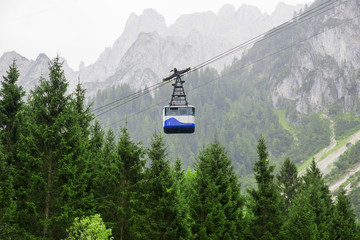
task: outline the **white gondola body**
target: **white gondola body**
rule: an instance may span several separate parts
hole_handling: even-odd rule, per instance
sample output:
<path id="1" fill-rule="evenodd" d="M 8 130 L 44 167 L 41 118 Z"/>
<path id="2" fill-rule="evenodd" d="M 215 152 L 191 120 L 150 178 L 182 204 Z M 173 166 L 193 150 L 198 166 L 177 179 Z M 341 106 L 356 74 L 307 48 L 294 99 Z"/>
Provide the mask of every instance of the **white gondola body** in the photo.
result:
<path id="1" fill-rule="evenodd" d="M 163 109 L 163 126 L 164 132 L 168 134 L 179 133 L 194 133 L 195 129 L 195 107 L 190 105 L 186 106 L 165 106 Z"/>

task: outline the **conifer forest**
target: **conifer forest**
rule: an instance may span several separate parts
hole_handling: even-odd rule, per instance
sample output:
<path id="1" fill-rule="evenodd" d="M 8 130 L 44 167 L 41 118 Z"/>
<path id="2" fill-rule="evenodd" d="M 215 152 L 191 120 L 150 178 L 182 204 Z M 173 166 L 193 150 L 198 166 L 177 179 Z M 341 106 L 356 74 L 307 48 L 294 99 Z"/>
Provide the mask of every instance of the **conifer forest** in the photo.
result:
<path id="1" fill-rule="evenodd" d="M 209 142 L 203 144 L 192 165 L 181 156 L 175 158 L 171 155 L 162 132 L 154 130 L 146 145 L 135 140 L 126 125 L 115 131 L 110 128 L 105 130 L 94 116 L 85 100 L 85 92 L 80 83 L 72 94 L 67 93 L 68 82 L 64 74 L 62 63 L 58 56 L 49 63 L 49 75 L 41 77 L 39 84 L 27 95 L 17 83 L 19 72 L 15 61 L 10 65 L 6 75 L 2 77 L 0 95 L 0 138 L 0 239 L 164 239 L 360 239 L 359 225 L 349 197 L 343 188 L 333 197 L 314 159 L 301 177 L 291 156 L 280 162 L 277 171 L 272 163 L 267 145 L 267 133 L 258 135 L 255 146 L 246 146 L 256 152 L 251 169 L 253 184 L 244 185 L 239 169 L 235 167 L 226 147 L 221 142 L 221 133 L 214 134 Z"/>

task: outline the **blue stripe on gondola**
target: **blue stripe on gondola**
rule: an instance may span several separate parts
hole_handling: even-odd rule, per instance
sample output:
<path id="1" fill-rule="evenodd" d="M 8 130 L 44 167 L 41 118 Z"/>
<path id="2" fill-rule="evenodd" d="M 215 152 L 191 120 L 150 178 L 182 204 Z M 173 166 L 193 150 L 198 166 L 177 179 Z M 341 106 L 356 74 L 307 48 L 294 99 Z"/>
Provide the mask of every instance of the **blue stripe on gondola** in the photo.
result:
<path id="1" fill-rule="evenodd" d="M 183 123 L 174 118 L 170 118 L 164 121 L 164 132 L 168 134 L 168 133 L 172 134 L 187 133 L 194 133 L 195 131 L 195 124 L 193 123 Z"/>
<path id="2" fill-rule="evenodd" d="M 193 123 L 183 123 L 174 118 L 170 118 L 166 120 L 165 119 L 164 126 L 165 127 L 195 127 L 195 124 Z"/>

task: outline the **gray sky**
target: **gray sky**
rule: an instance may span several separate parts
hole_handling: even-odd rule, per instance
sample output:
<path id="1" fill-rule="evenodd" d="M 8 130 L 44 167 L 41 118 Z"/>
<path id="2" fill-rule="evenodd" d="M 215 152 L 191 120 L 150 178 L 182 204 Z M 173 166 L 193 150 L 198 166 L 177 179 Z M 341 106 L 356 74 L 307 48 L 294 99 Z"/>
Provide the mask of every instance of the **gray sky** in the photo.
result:
<path id="1" fill-rule="evenodd" d="M 0 56 L 7 51 L 15 51 L 30 60 L 35 59 L 41 53 L 46 53 L 51 59 L 58 53 L 65 58 L 73 69 L 77 70 L 81 59 L 88 65 L 94 63 L 105 47 L 110 47 L 121 34 L 129 15 L 134 12 L 139 16 L 145 8 L 152 8 L 165 17 L 167 25 L 171 25 L 180 15 L 197 12 L 212 11 L 216 14 L 223 5 L 228 3 L 234 5 L 236 9 L 245 4 L 256 6 L 263 12 L 271 14 L 280 1 L 291 5 L 310 3 L 314 0 L 205 0 L 198 1 L 190 0 L 173 1 L 167 0 L 0 0 Z"/>

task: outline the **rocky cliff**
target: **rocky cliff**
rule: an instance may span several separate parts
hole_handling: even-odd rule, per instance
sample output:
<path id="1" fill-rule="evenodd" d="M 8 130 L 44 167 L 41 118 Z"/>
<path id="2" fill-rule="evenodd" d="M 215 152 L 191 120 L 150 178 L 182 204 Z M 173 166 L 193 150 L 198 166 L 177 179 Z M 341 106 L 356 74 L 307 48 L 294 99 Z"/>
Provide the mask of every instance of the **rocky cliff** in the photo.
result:
<path id="1" fill-rule="evenodd" d="M 260 82 L 262 86 L 266 86 L 267 91 L 270 95 L 274 106 L 278 108 L 286 108 L 290 105 L 295 107 L 297 112 L 307 114 L 328 109 L 331 114 L 335 114 L 355 110 L 360 113 L 359 103 L 360 89 L 360 6 L 357 0 L 336 2 L 325 9 L 323 9 L 305 20 L 295 24 L 291 28 L 284 30 L 272 37 L 267 36 L 263 41 L 256 43 L 244 58 L 242 65 L 248 65 L 265 56 L 272 56 L 252 65 L 247 72 L 243 73 L 243 77 L 250 78 Z M 307 11 L 326 1 L 316 1 L 314 5 L 306 10 Z"/>

